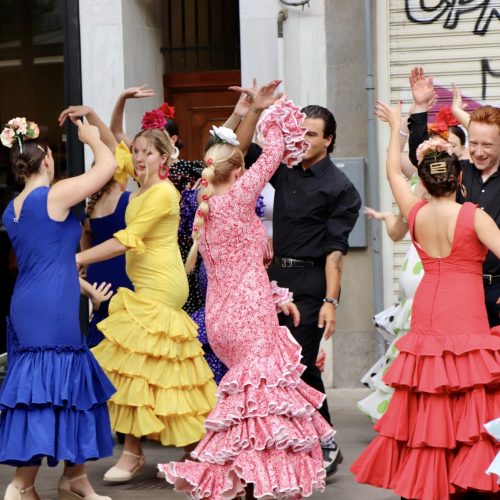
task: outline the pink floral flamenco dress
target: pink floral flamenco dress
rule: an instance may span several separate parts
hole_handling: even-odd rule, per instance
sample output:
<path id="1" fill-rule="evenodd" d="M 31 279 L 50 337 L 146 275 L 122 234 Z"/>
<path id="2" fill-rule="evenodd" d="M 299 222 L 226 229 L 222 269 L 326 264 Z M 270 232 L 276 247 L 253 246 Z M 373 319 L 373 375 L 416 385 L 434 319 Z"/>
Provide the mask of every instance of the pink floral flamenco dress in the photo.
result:
<path id="1" fill-rule="evenodd" d="M 444 500 L 469 492 L 465 498 L 500 498 L 500 490 L 496 476 L 487 475 L 486 470 L 500 448 L 498 443 L 489 436 L 483 424 L 500 414 L 500 338 L 491 332 L 487 318 L 482 277 L 482 266 L 487 250 L 478 238 L 474 229 L 475 204 L 466 203 L 461 207 L 457 220 L 451 252 L 446 258 L 428 256 L 414 237 L 415 218 L 426 200 L 413 205 L 408 216 L 410 234 L 426 271 L 414 298 L 410 332 L 396 342 L 399 354 L 384 377 L 384 382 L 395 390 L 387 411 L 374 427 L 379 434 L 350 467 L 358 482 L 391 489 L 405 499 Z"/>
<path id="2" fill-rule="evenodd" d="M 289 293 L 270 283 L 263 262 L 267 239 L 266 233 L 254 210 L 257 197 L 282 161 L 290 165 L 298 161 L 307 146 L 303 140 L 305 130 L 300 125 L 304 117 L 290 101 L 279 101 L 260 122 L 259 130 L 265 142 L 264 150 L 258 161 L 224 194 L 209 198 L 209 213 L 200 242 L 200 248 L 208 274 L 206 317 L 208 339 L 215 353 L 229 369 L 218 387 L 218 403 L 205 422 L 206 435 L 190 455 L 195 461 L 159 465 L 176 490 L 188 493 L 192 498 L 223 499 L 244 495 L 246 485 L 252 484 L 256 498 L 301 498 L 324 488 L 325 474 L 320 443 L 333 437 L 333 430 L 316 410 L 325 396 L 307 385 L 299 378 L 305 367 L 300 363 L 301 349 L 286 327 L 279 326 L 275 305 Z"/>

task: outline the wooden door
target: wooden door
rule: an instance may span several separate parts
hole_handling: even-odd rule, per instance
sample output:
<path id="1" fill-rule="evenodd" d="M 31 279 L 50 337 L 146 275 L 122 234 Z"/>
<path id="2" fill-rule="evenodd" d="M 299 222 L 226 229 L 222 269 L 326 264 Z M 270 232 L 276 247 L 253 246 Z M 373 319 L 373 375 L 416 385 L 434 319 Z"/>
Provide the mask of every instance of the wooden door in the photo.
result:
<path id="1" fill-rule="evenodd" d="M 172 73 L 164 75 L 164 94 L 166 102 L 175 107 L 175 120 L 179 128 L 179 134 L 184 146 L 180 153 L 180 158 L 191 160 L 202 159 L 204 155 L 204 149 L 209 137 L 209 131 L 212 125 L 221 126 L 230 115 L 240 95 L 227 89 L 231 85 L 240 85 L 241 79 L 241 70 L 224 70 L 222 71 L 211 71 Z"/>

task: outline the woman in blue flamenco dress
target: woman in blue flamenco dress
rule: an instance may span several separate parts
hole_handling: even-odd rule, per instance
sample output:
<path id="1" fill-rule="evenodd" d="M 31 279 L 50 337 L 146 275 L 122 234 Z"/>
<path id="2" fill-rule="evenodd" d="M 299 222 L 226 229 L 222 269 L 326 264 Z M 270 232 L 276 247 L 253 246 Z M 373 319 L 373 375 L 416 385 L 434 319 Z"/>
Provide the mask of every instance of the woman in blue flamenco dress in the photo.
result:
<path id="1" fill-rule="evenodd" d="M 39 127 L 23 118 L 15 118 L 8 123 L 1 134 L 2 143 L 11 149 L 10 156 L 13 172 L 25 182 L 24 190 L 7 206 L 2 218 L 17 257 L 19 273 L 12 298 L 8 328 L 9 342 L 8 350 L 9 360 L 8 372 L 0 392 L 0 463 L 18 467 L 5 493 L 4 500 L 38 500 L 34 484 L 41 461 L 45 458 L 49 466 L 56 466 L 59 460 L 65 460 L 64 472 L 58 483 L 58 500 L 111 500 L 95 493 L 85 474 L 85 461 L 112 455 L 113 445 L 106 402 L 115 391 L 86 345 L 79 326 L 79 281 L 74 255 L 80 238 L 80 223 L 69 209 L 99 189 L 111 178 L 115 170 L 113 155 L 101 141 L 97 128 L 77 121 L 80 140 L 90 146 L 95 158 L 95 166 L 85 174 L 63 180 L 50 187 L 54 176 L 54 161 L 49 146 L 37 139 Z"/>

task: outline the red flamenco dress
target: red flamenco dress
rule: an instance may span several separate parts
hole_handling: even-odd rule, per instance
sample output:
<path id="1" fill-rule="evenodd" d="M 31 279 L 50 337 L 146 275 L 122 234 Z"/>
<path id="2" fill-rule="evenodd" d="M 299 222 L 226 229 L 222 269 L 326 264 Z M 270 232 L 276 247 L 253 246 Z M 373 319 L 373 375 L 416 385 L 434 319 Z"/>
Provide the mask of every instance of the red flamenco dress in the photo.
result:
<path id="1" fill-rule="evenodd" d="M 434 258 L 427 255 L 414 238 L 414 225 L 417 212 L 427 202 L 423 201 L 413 206 L 408 217 L 410 232 L 424 266 L 425 274 L 414 298 L 411 331 L 395 344 L 400 353 L 384 378 L 384 382 L 396 390 L 387 412 L 373 427 L 379 434 L 356 460 L 350 469 L 358 482 L 391 489 L 397 494 L 407 499 L 444 500 L 467 490 L 500 495 L 496 476 L 488 476 L 485 472 L 500 446 L 490 437 L 482 425 L 500 414 L 500 337 L 491 334 L 487 318 L 482 277 L 482 265 L 488 249 L 477 238 L 474 228 L 475 205 L 466 202 L 459 211 L 451 252 L 447 258 Z"/>

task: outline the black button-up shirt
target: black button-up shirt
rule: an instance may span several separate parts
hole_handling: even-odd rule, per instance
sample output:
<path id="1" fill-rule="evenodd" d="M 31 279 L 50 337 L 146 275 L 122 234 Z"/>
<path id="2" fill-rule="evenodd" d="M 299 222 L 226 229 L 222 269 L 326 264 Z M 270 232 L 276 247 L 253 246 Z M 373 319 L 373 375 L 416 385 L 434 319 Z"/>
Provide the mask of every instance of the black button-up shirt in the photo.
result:
<path id="1" fill-rule="evenodd" d="M 458 189 L 457 193 L 457 202 L 462 203 L 468 201 L 476 204 L 493 218 L 500 228 L 500 172 L 496 171 L 483 182 L 480 171 L 476 168 L 474 164 L 468 160 L 461 160 L 460 163 L 462 170 L 462 182 L 466 189 L 466 196 L 465 198 Z M 410 134 L 409 139 L 410 160 L 416 165 L 416 149 L 422 142 L 428 139 L 427 122 L 427 112 L 411 114 L 409 121 Z M 500 275 L 500 261 L 492 252 L 488 252 L 483 268 L 483 274 Z"/>
<path id="2" fill-rule="evenodd" d="M 327 156 L 316 164 L 305 170 L 300 164 L 290 169 L 282 164 L 275 173 L 270 182 L 275 188 L 273 215 L 273 236 L 274 252 L 276 256 L 301 259 L 310 258 L 322 258 L 334 251 L 339 251 L 346 255 L 348 248 L 348 237 L 359 215 L 361 200 L 359 194 L 349 179 Z"/>

